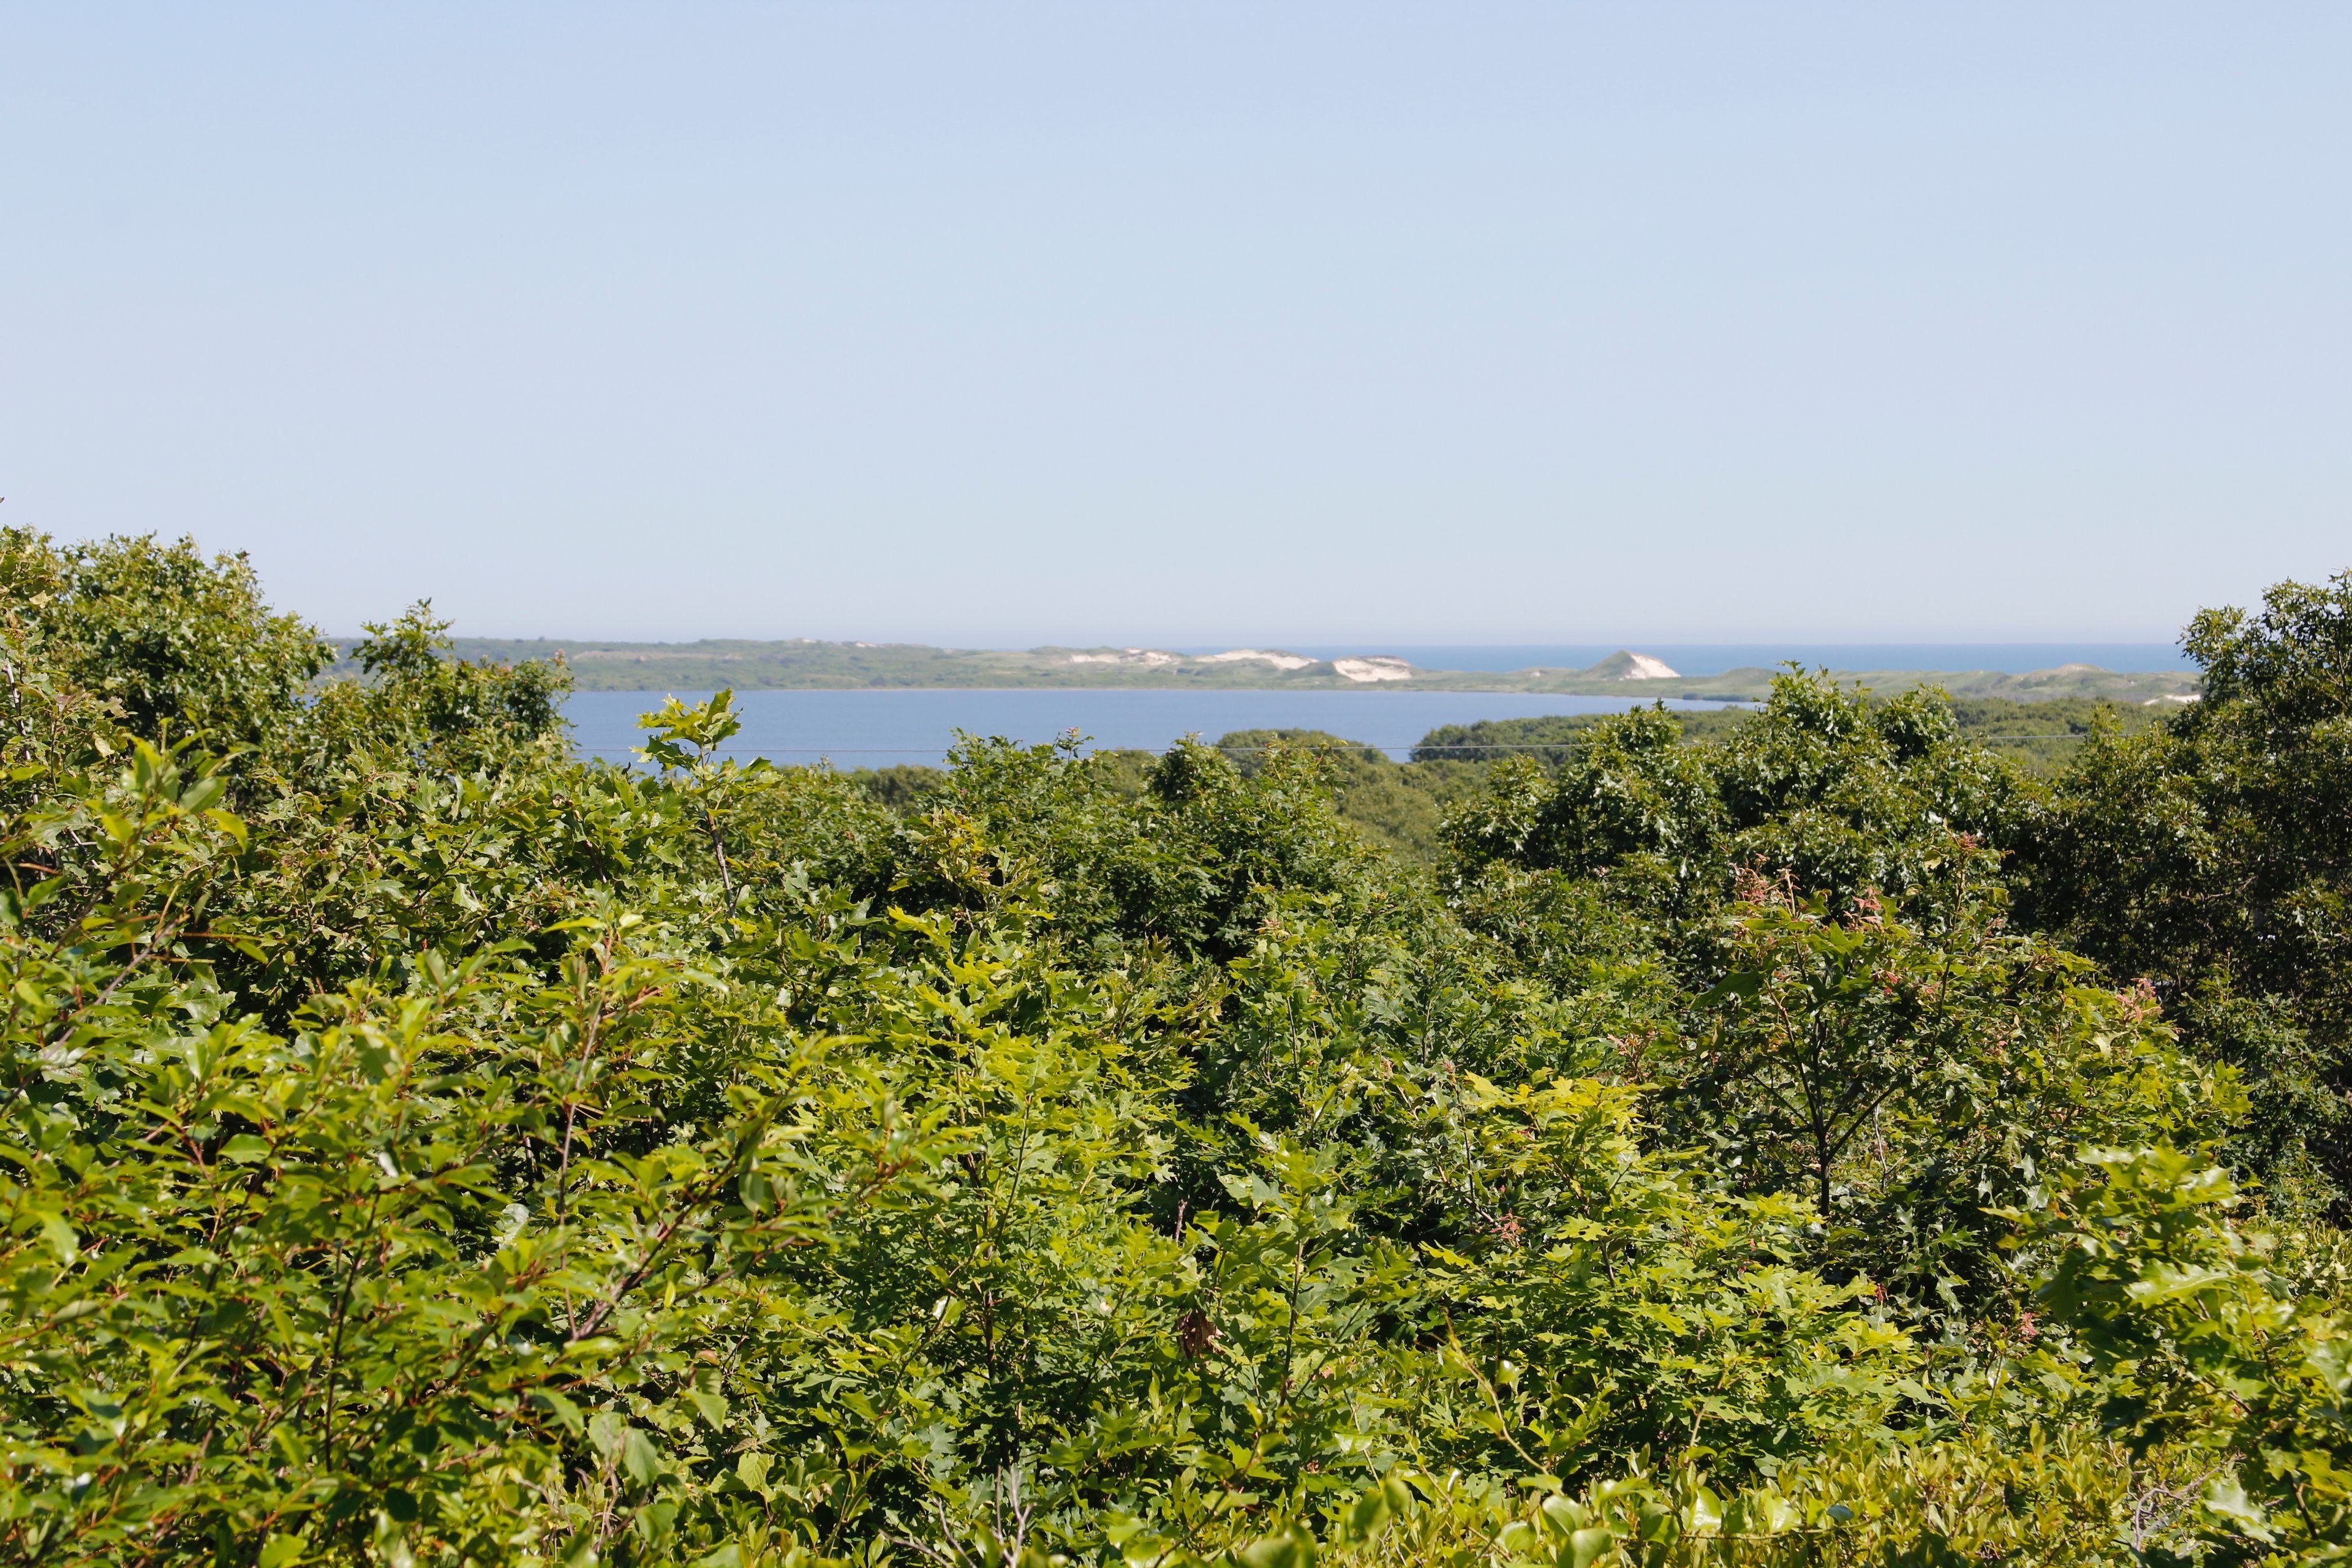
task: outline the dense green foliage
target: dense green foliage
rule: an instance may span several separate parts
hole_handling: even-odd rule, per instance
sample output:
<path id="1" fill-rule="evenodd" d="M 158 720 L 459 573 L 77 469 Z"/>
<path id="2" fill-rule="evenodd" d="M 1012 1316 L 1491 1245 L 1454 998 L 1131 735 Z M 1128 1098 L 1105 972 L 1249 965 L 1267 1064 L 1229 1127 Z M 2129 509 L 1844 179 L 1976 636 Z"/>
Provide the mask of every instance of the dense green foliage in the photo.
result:
<path id="1" fill-rule="evenodd" d="M 1492 769 L 1521 756 L 1552 768 L 1564 763 L 1611 716 L 1595 714 L 1495 721 L 1431 730 L 1404 763 L 1328 732 L 1299 730 L 1253 730 L 1229 732 L 1214 742 L 1247 773 L 1257 767 L 1266 748 L 1276 745 L 1315 751 L 1324 758 L 1324 781 L 1340 815 L 1372 843 L 1411 860 L 1435 866 L 1445 858 L 1444 820 L 1485 790 Z M 1999 698 L 1959 698 L 1948 703 L 1962 737 L 2002 758 L 2045 773 L 2078 756 L 2092 736 L 2109 729 L 2133 734 L 2158 723 L 2163 715 L 2148 708 L 2069 697 L 2030 701 Z M 903 766 L 858 772 L 851 775 L 895 809 L 918 810 L 944 777 L 938 768 Z M 1719 744 L 1748 721 L 1745 710 L 1672 710 L 1668 715 L 1685 743 Z M 1130 793 L 1140 794 L 1148 753 L 1125 753 L 1118 763 Z"/>
<path id="2" fill-rule="evenodd" d="M 2086 1563 L 2322 1561 L 2352 1547 L 2352 1351 L 2332 1314 L 2346 986 L 2339 941 L 2352 582 L 2279 592 L 2262 618 L 2200 621 L 2213 700 L 2138 736 L 2104 730 L 2052 781 L 1974 743 L 1952 705 L 1923 693 L 1880 703 L 1799 674 L 1705 746 L 1655 711 L 1583 727 L 1559 760 L 1396 765 L 1304 736 L 1244 735 L 1151 758 L 969 741 L 941 772 L 866 778 L 725 761 L 730 700 L 651 713 L 639 766 L 578 762 L 562 736 L 561 666 L 455 660 L 425 610 L 370 631 L 360 679 L 318 685 L 319 639 L 265 605 L 245 564 L 142 541 L 69 549 L 0 535 L 1 847 L 0 1560 L 62 1563 Z"/>
<path id="3" fill-rule="evenodd" d="M 2073 697 L 2024 700 L 2010 698 L 1958 697 L 1948 702 L 1960 733 L 1978 745 L 2042 770 L 2072 761 L 2084 744 L 2105 726 L 2132 734 L 2157 724 L 2179 706 L 2168 701 L 2153 706 Z M 1520 752 L 1549 765 L 1559 765 L 1610 716 L 1589 714 L 1481 721 L 1434 728 L 1412 752 L 1414 763 L 1492 761 Z M 1745 720 L 1738 710 L 1674 710 L 1671 716 L 1688 743 L 1719 742 L 1737 732 Z"/>
<path id="4" fill-rule="evenodd" d="M 2103 731 L 2053 791 L 2045 824 L 2026 848 L 2032 918 L 2116 973 L 2149 976 L 2189 1040 L 2243 1072 L 2257 1111 L 2239 1139 L 2242 1152 L 2270 1177 L 2343 1215 L 2352 1170 L 2352 573 L 2316 588 L 2290 583 L 2271 591 L 2261 612 L 2207 611 L 2190 626 L 2183 642 L 2206 668 L 2207 698 L 2159 730 L 2131 735 Z"/>

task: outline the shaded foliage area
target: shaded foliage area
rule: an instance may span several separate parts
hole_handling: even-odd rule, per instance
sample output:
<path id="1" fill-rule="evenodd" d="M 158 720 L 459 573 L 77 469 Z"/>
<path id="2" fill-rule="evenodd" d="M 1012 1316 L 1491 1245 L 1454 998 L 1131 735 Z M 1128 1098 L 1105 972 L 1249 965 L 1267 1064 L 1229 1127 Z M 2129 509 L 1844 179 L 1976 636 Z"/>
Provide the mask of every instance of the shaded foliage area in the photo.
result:
<path id="1" fill-rule="evenodd" d="M 1311 754 L 1316 760 L 1317 776 L 1343 819 L 1373 845 L 1412 861 L 1432 865 L 1444 857 L 1443 823 L 1446 814 L 1473 796 L 1484 784 L 1485 763 L 1396 763 L 1376 750 L 1324 731 L 1286 729 L 1232 731 L 1213 742 L 1250 779 L 1258 775 L 1275 755 Z M 947 779 L 942 769 L 903 766 L 861 771 L 848 775 L 891 809 L 917 814 L 928 805 Z M 1109 778 L 1130 798 L 1141 798 L 1153 753 L 1119 752 L 1098 754 Z"/>
<path id="2" fill-rule="evenodd" d="M 1555 773 L 1522 758 L 1498 764 L 1484 796 L 1447 826 L 1459 877 L 1495 868 L 1556 872 L 1604 884 L 1608 899 L 1657 921 L 1663 932 L 1704 918 L 1746 878 L 1778 879 L 1801 892 L 1822 892 L 1843 911 L 1864 896 L 1893 899 L 1948 923 L 1998 892 L 1999 849 L 2022 819 L 2028 797 L 2023 779 L 1997 758 L 1963 740 L 1948 705 L 1924 692 L 1879 705 L 1823 681 L 1784 676 L 1768 704 L 1717 747 L 1685 747 L 1670 714 L 1640 710 L 1600 725 Z"/>
<path id="3" fill-rule="evenodd" d="M 0 1558 L 84 1563 L 1123 1563 L 2321 1561 L 2347 1542 L 2345 1342 L 2327 1309 L 2337 1236 L 2314 1205 L 2248 1200 L 2245 1178 L 2326 1165 L 2279 1074 L 2181 999 L 2262 1007 L 2330 1093 L 2334 978 L 2268 963 L 2282 909 L 2322 969 L 2334 868 L 2323 818 L 2262 785 L 2249 746 L 2293 744 L 2299 788 L 2334 789 L 2328 591 L 2196 634 L 2216 668 L 2215 701 L 2046 785 L 1969 741 L 1951 706 L 1927 695 L 1879 704 L 1798 674 L 1708 747 L 1656 712 L 1610 720 L 1565 758 L 1422 775 L 1307 736 L 1234 736 L 1150 758 L 970 740 L 942 771 L 866 778 L 729 761 L 730 699 L 649 714 L 640 766 L 582 763 L 563 743 L 560 666 L 453 660 L 425 608 L 370 631 L 362 679 L 313 689 L 315 638 L 266 605 L 245 563 L 140 540 L 70 548 L 5 535 L 0 721 Z M 2147 866 L 2123 934 L 2101 927 L 2095 868 L 2152 819 L 2200 855 Z M 2177 868 L 2221 863 L 2273 900 L 2242 915 Z"/>
<path id="4" fill-rule="evenodd" d="M 2167 700 L 2152 706 L 2077 697 L 2030 700 L 1977 697 L 1947 698 L 1961 735 L 2002 756 L 2045 772 L 2070 760 L 2103 724 L 2132 734 L 2160 723 L 2179 706 Z M 1563 763 L 1609 715 L 1585 714 L 1479 721 L 1435 728 L 1412 751 L 1413 762 L 1483 762 L 1521 752 L 1551 767 Z M 1718 742 L 1735 733 L 1745 720 L 1740 710 L 1668 710 L 1687 743 Z"/>
<path id="5" fill-rule="evenodd" d="M 1444 856 L 1443 822 L 1447 814 L 1471 798 L 1485 782 L 1482 765 L 1442 763 L 1398 764 L 1380 752 L 1322 731 L 1276 729 L 1235 731 L 1223 736 L 1215 744 L 1229 752 L 1245 775 L 1255 775 L 1271 756 L 1295 751 L 1307 751 L 1318 757 L 1323 780 L 1340 816 L 1371 843 L 1412 861 L 1433 864 Z"/>
<path id="6" fill-rule="evenodd" d="M 2191 1041 L 2243 1071 L 2257 1109 L 2240 1145 L 2266 1174 L 2340 1215 L 2352 1178 L 2352 573 L 2318 586 L 2287 583 L 2271 590 L 2260 612 L 2205 611 L 2189 626 L 2183 643 L 2206 668 L 2206 699 L 2158 730 L 2137 735 L 2102 733 L 2053 791 L 2043 825 L 2026 849 L 2032 918 L 2118 973 L 2150 976 Z"/>

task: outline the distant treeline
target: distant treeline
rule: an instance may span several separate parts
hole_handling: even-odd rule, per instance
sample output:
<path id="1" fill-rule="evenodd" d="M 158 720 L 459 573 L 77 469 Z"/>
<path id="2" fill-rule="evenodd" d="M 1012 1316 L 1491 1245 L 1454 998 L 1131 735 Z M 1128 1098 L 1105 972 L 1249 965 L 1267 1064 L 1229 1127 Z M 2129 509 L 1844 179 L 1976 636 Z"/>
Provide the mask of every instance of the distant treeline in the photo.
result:
<path id="1" fill-rule="evenodd" d="M 720 689 L 1085 689 L 1511 691 L 1754 701 L 1768 696 L 1780 670 L 1749 667 L 1702 677 L 1645 675 L 1656 663 L 1622 651 L 1584 669 L 1531 668 L 1507 672 L 1421 669 L 1382 656 L 1319 659 L 1273 649 L 1239 649 L 1203 658 L 1150 648 L 953 649 L 915 644 L 791 640 L 708 639 L 683 643 L 643 643 L 604 640 L 457 638 L 450 652 L 466 662 L 511 665 L 562 660 L 574 689 L 668 691 Z M 2136 673 L 2071 665 L 2043 671 L 1836 671 L 1841 682 L 1888 693 L 1928 684 L 1960 697 L 1995 696 L 2031 700 L 2088 696 L 2133 702 L 2196 691 L 2195 674 L 2179 670 Z M 340 645 L 326 674 L 331 679 L 364 677 L 355 641 Z"/>

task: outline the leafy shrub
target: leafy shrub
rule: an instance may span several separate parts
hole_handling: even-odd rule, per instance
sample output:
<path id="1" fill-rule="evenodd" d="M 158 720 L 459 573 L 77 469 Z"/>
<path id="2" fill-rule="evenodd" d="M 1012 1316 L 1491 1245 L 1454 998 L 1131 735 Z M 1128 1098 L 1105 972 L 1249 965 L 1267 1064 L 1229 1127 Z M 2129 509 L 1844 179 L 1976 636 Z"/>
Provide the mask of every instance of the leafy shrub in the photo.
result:
<path id="1" fill-rule="evenodd" d="M 981 740 L 895 795 L 841 774 L 728 760 L 729 699 L 648 714 L 641 766 L 579 763 L 563 744 L 561 668 L 455 662 L 425 608 L 371 632 L 361 680 L 313 686 L 322 644 L 261 604 L 245 566 L 140 540 L 65 551 L 20 532 L 0 552 L 0 1559 L 87 1563 L 1157 1564 L 2326 1561 L 2347 1545 L 2339 1233 L 2183 1150 L 2230 1137 L 2243 1103 L 2219 1040 L 2272 1039 L 2248 1072 L 2262 1149 L 2330 1158 L 2275 1067 L 2298 1050 L 2326 1089 L 2329 975 L 2273 974 L 2247 943 L 2295 910 L 2292 953 L 2326 964 L 2329 825 L 2265 794 L 2251 759 L 2258 713 L 2297 747 L 2298 788 L 2327 784 L 2328 684 L 2211 627 L 2216 707 L 2146 742 L 2102 741 L 2051 793 L 1970 744 L 1930 699 L 1877 704 L 1796 676 L 1713 747 L 1689 747 L 1654 713 L 1591 725 L 1558 773 L 1504 763 L 1452 821 L 1438 874 L 1366 841 L 1314 740 L 1236 753 L 1190 744 L 1153 762 Z M 2158 989 L 2113 985 L 2088 960 L 2009 925 L 2009 882 L 2032 914 L 2106 955 L 2191 952 Z M 2065 890 L 2119 845 L 2148 845 L 2151 864 L 2112 906 Z M 2238 856 L 2269 878 L 2259 910 L 2181 878 Z"/>

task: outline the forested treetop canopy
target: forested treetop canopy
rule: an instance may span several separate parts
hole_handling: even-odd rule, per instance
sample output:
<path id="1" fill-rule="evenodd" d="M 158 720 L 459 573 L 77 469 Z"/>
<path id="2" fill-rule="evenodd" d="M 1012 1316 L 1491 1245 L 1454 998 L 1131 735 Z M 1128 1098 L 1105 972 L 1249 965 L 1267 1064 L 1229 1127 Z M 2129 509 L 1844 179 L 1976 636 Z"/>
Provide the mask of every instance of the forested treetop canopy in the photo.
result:
<path id="1" fill-rule="evenodd" d="M 2129 734 L 2162 723 L 2180 705 L 2132 703 L 2095 698 L 2052 697 L 2035 699 L 1958 697 L 1948 700 L 1960 732 L 1972 742 L 2013 760 L 2042 766 L 2072 758 L 2076 745 L 2103 724 Z M 1411 752 L 1414 762 L 1494 760 L 1510 752 L 1526 752 L 1549 764 L 1559 764 L 1610 715 L 1578 714 L 1479 721 L 1433 728 Z M 1676 710 L 1671 714 L 1685 741 L 1700 743 L 1724 741 L 1738 732 L 1748 718 L 1742 710 Z"/>
<path id="2" fill-rule="evenodd" d="M 2352 699 L 2342 667 L 2352 575 L 2197 623 L 2209 700 L 2131 731 L 2095 714 L 2074 760 L 2037 772 L 1979 742 L 1964 707 L 1793 673 L 1706 745 L 1654 710 L 1580 728 L 1559 757 L 1423 764 L 1451 783 L 1433 863 L 1391 853 L 1365 830 L 1405 787 L 1307 735 L 1122 757 L 971 740 L 938 778 L 891 782 L 727 760 L 730 700 L 650 713 L 637 766 L 574 758 L 561 724 L 562 667 L 458 660 L 424 610 L 371 629 L 363 679 L 324 684 L 317 634 L 268 607 L 248 565 L 144 540 L 69 547 L 0 534 L 0 1557 L 55 1563 L 1401 1563 L 2326 1562 L 2352 1548 L 2343 1299 Z"/>

